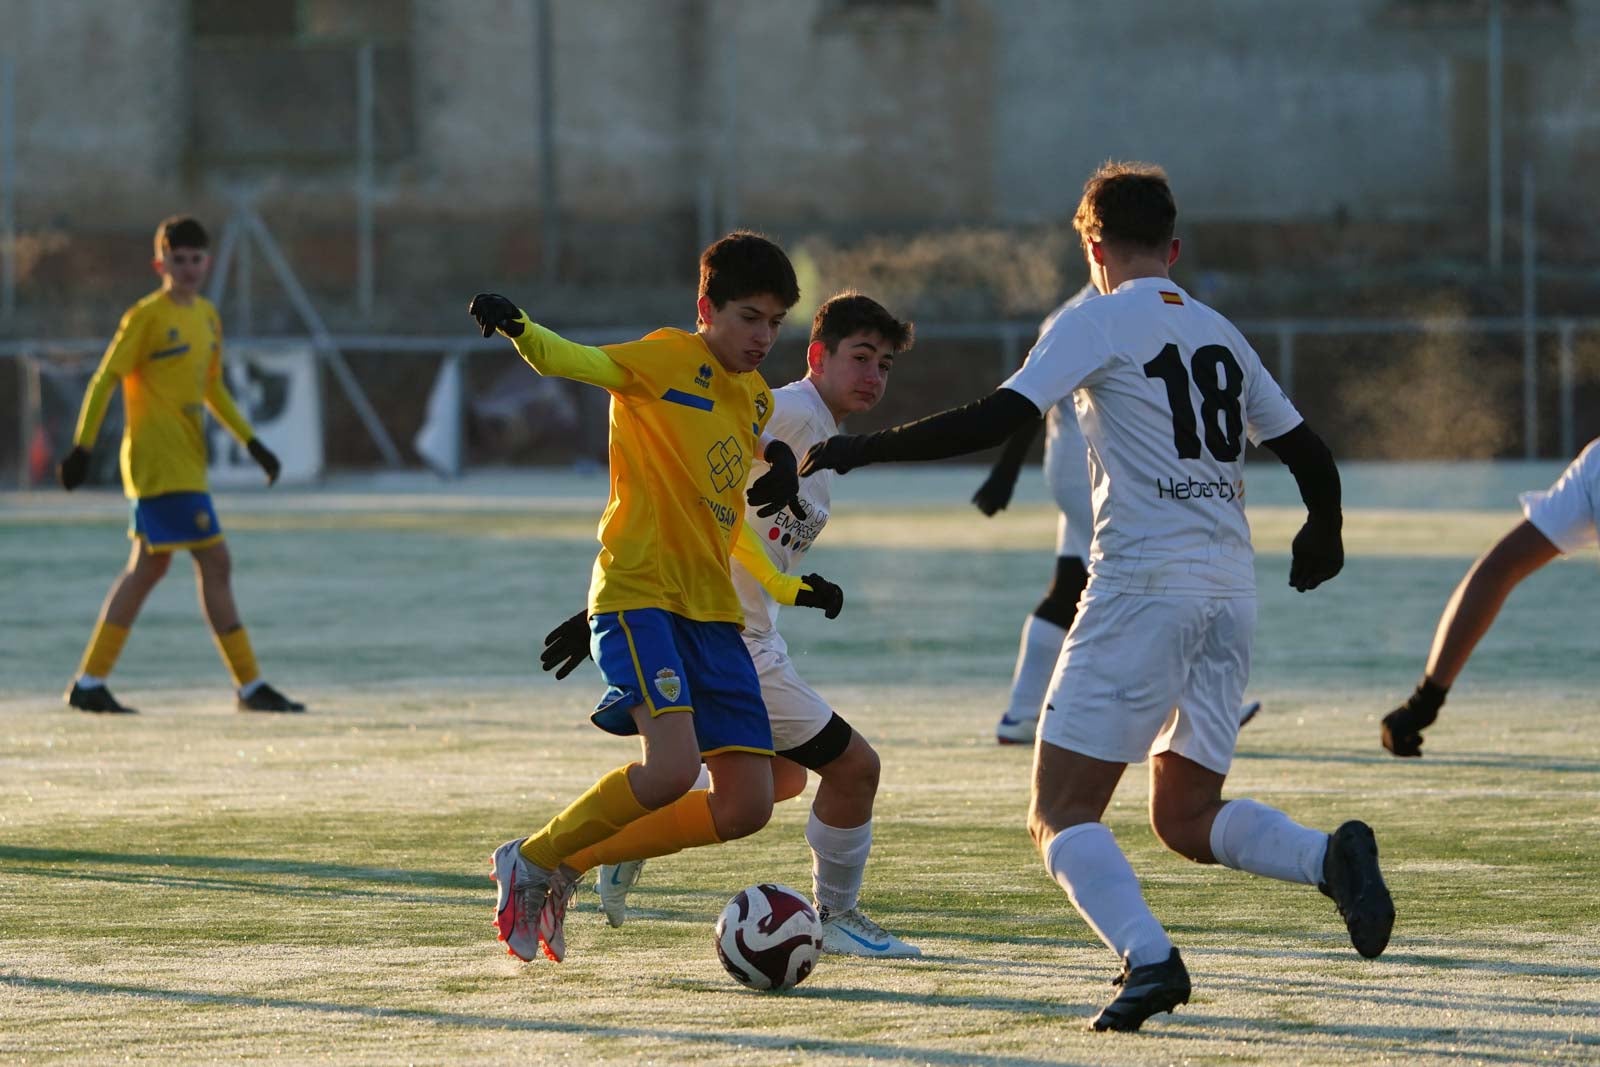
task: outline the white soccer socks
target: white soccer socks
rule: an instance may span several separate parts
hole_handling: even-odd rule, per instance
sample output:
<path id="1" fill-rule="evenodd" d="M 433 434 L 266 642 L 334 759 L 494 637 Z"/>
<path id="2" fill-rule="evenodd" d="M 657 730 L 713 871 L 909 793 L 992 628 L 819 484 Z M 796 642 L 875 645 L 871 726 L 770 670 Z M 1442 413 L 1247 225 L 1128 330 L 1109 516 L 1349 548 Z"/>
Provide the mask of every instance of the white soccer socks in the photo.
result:
<path id="1" fill-rule="evenodd" d="M 859 827 L 842 829 L 829 826 L 821 821 L 813 810 L 810 814 L 805 835 L 813 854 L 813 890 L 816 903 L 834 914 L 848 911 L 856 906 L 872 841 L 872 823 L 870 819 Z"/>
<path id="2" fill-rule="evenodd" d="M 1076 824 L 1057 834 L 1044 851 L 1045 868 L 1067 893 L 1074 907 L 1108 947 L 1133 968 L 1166 961 L 1173 948 L 1170 938 L 1144 901 L 1137 877 L 1110 830 L 1102 822 Z"/>
<path id="3" fill-rule="evenodd" d="M 1323 864 L 1329 838 L 1327 833 L 1302 826 L 1280 811 L 1249 799 L 1237 799 L 1225 803 L 1217 813 L 1210 834 L 1211 849 L 1218 863 L 1233 869 L 1294 883 L 1317 885 L 1322 879 Z"/>
<path id="4" fill-rule="evenodd" d="M 1011 689 L 1010 703 L 1003 720 L 1020 721 L 1037 720 L 1040 716 L 1048 688 L 1067 633 L 1065 629 L 1036 615 L 1029 615 L 1023 626 L 1020 646 Z"/>

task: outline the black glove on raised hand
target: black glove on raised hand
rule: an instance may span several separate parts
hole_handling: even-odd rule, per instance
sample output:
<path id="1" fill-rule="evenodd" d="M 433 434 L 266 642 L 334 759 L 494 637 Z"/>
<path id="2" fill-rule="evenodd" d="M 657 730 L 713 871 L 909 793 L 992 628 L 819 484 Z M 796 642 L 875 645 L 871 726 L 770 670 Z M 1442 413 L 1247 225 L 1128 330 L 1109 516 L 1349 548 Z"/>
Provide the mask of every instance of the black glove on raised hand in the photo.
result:
<path id="1" fill-rule="evenodd" d="M 757 509 L 757 517 L 769 517 L 787 506 L 797 519 L 806 519 L 808 512 L 799 499 L 799 479 L 795 454 L 784 442 L 774 439 L 768 443 L 764 456 L 770 469 L 751 484 L 746 495 L 748 503 Z"/>
<path id="2" fill-rule="evenodd" d="M 268 486 L 275 484 L 281 470 L 281 463 L 274 453 L 269 449 L 257 438 L 252 438 L 246 446 L 250 455 L 266 473 Z"/>
<path id="3" fill-rule="evenodd" d="M 992 517 L 1007 507 L 1012 497 L 1018 472 L 1014 470 L 1003 470 L 997 467 L 977 490 L 972 498 L 972 502 L 986 517 Z"/>
<path id="4" fill-rule="evenodd" d="M 795 604 L 799 606 L 814 608 L 824 611 L 826 619 L 834 619 L 841 613 L 844 601 L 844 594 L 840 587 L 817 574 L 813 573 L 802 576 L 803 586 L 796 595 Z"/>
<path id="5" fill-rule="evenodd" d="M 469 304 L 469 313 L 480 327 L 485 338 L 491 337 L 497 329 L 510 337 L 519 337 L 523 330 L 523 311 L 512 301 L 503 295 L 491 293 L 478 293 Z"/>
<path id="6" fill-rule="evenodd" d="M 1381 744 L 1394 755 L 1403 758 L 1421 758 L 1423 738 L 1420 732 L 1435 721 L 1448 691 L 1425 678 L 1405 703 L 1384 717 L 1381 728 Z"/>
<path id="7" fill-rule="evenodd" d="M 1307 521 L 1293 539 L 1289 584 L 1298 591 L 1308 591 L 1333 578 L 1342 570 L 1344 559 L 1341 531 L 1339 526 L 1313 519 Z"/>
<path id="8" fill-rule="evenodd" d="M 554 671 L 557 680 L 563 679 L 590 656 L 590 629 L 588 623 L 587 610 L 582 610 L 563 622 L 545 636 L 541 659 L 542 669 L 547 672 Z"/>
<path id="9" fill-rule="evenodd" d="M 811 447 L 800 466 L 799 473 L 803 478 L 821 470 L 833 470 L 841 474 L 864 465 L 865 435 L 836 435 Z"/>
<path id="10" fill-rule="evenodd" d="M 58 477 L 63 488 L 70 491 L 83 484 L 88 474 L 91 451 L 80 445 L 76 445 L 63 459 L 58 466 Z"/>

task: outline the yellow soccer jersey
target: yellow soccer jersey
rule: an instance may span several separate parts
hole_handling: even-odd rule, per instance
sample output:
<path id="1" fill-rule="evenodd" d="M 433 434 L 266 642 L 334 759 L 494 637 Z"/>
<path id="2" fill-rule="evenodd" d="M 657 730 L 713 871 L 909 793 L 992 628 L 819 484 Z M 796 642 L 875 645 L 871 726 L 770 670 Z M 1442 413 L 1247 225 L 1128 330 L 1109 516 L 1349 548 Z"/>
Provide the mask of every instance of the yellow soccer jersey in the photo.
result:
<path id="1" fill-rule="evenodd" d="M 180 306 L 158 289 L 127 311 L 86 392 L 74 440 L 86 449 L 93 446 L 113 389 L 121 382 L 126 423 L 119 453 L 124 492 L 130 498 L 146 498 L 174 492 L 202 492 L 208 490 L 203 407 L 209 407 L 215 417 L 243 444 L 254 434 L 227 391 L 221 376 L 221 326 L 215 307 L 199 295 L 188 306 Z"/>
<path id="2" fill-rule="evenodd" d="M 629 383 L 613 390 L 610 417 L 610 499 L 598 531 L 602 547 L 594 568 L 589 609 L 597 613 L 649 607 L 661 608 L 693 620 L 743 623 L 742 608 L 730 578 L 729 557 L 734 536 L 744 517 L 744 493 L 759 437 L 772 411 L 772 397 L 758 371 L 735 375 L 722 368 L 698 333 L 663 328 L 636 342 L 602 347 L 611 360 L 631 373 Z"/>

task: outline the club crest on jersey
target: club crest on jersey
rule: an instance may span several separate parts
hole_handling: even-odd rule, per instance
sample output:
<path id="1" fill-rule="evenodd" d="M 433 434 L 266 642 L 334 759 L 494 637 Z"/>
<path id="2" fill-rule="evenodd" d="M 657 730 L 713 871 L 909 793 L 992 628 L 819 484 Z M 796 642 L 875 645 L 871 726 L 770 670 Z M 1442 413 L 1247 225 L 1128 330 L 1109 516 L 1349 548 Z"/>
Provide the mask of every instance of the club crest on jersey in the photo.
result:
<path id="1" fill-rule="evenodd" d="M 695 379 L 695 384 L 700 387 L 704 388 L 709 387 L 713 372 L 712 367 L 708 364 L 702 364 L 698 369 Z"/>
<path id="2" fill-rule="evenodd" d="M 662 668 L 656 674 L 653 681 L 655 687 L 659 694 L 669 702 L 676 702 L 682 692 L 681 678 L 670 668 Z"/>
<path id="3" fill-rule="evenodd" d="M 759 419 L 765 419 L 769 410 L 770 400 L 769 395 L 763 392 L 758 394 L 755 398 L 755 406 Z"/>

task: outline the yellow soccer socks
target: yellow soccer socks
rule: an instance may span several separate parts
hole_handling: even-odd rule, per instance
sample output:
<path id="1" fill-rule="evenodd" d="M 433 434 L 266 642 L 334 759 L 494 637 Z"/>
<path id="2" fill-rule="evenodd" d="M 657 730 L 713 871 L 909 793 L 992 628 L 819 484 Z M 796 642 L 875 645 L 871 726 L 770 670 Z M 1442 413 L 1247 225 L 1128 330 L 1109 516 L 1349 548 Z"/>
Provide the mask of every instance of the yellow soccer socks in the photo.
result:
<path id="1" fill-rule="evenodd" d="M 85 652 L 78 675 L 102 679 L 109 675 L 114 667 L 130 632 L 128 628 L 101 619 L 97 624 Z"/>
<path id="2" fill-rule="evenodd" d="M 713 819 L 707 790 L 693 790 L 669 805 L 634 820 L 610 837 L 566 857 L 562 862 L 580 873 L 602 864 L 613 864 L 629 860 L 639 860 L 671 854 L 682 850 L 721 842 Z"/>
<path id="3" fill-rule="evenodd" d="M 553 870 L 574 853 L 612 837 L 618 830 L 650 813 L 635 796 L 629 783 L 627 766 L 608 772 L 592 787 L 542 828 L 523 842 L 520 851 L 527 861 L 546 870 Z"/>
<path id="4" fill-rule="evenodd" d="M 260 677 L 260 671 L 246 630 L 242 625 L 224 634 L 213 633 L 213 639 L 237 688 L 245 687 Z"/>

